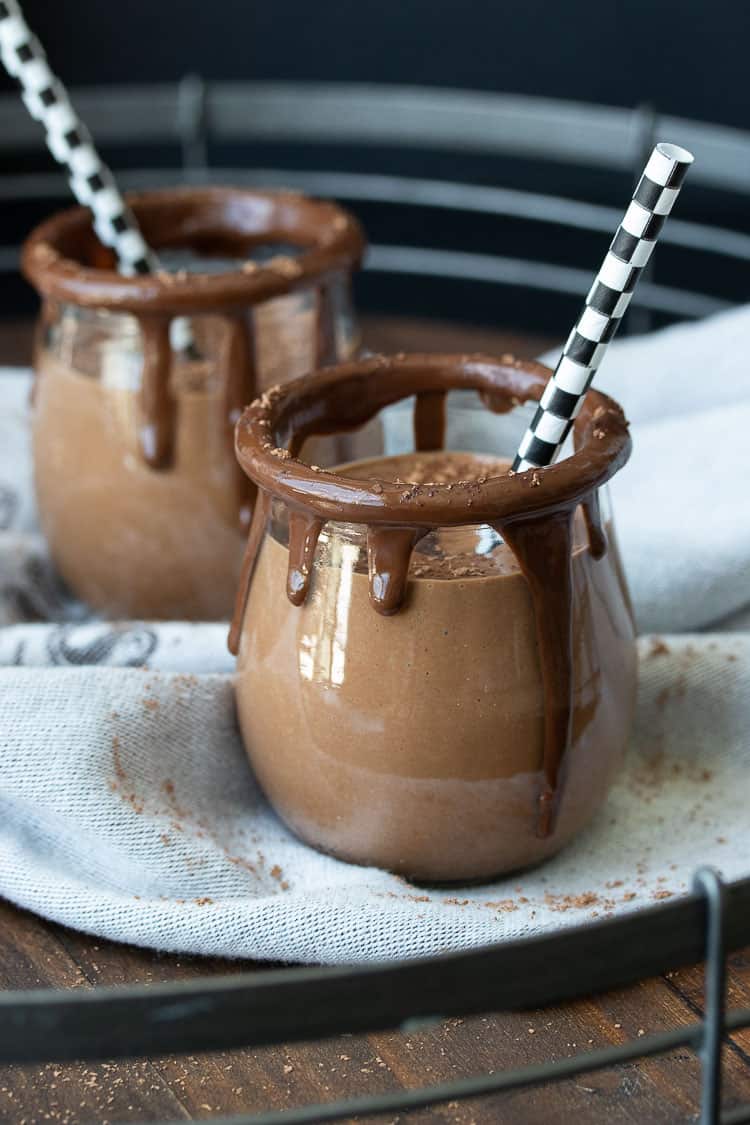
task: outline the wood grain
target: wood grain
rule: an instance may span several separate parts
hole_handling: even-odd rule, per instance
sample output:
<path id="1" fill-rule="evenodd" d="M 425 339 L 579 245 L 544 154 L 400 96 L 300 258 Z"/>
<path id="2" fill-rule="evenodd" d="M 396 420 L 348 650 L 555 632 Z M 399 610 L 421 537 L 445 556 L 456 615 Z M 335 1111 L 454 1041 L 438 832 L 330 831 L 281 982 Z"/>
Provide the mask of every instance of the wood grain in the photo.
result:
<path id="1" fill-rule="evenodd" d="M 443 1021 L 419 1032 L 336 1037 L 312 1044 L 153 1059 L 134 1063 L 68 1064 L 0 1068 L 0 1120 L 15 1123 L 53 1121 L 74 1125 L 85 1122 L 178 1120 L 293 1106 L 303 1103 L 395 1090 L 562 1057 L 693 1022 L 700 1013 L 702 978 L 697 967 L 573 1004 L 538 1011 Z M 691 1120 L 698 1102 L 700 1067 L 694 1055 L 687 1050 L 551 1086 L 421 1111 L 408 1120 L 483 1125 L 498 1121 L 561 1123 L 576 1119 L 581 1122 L 679 1122 Z M 233 971 L 239 967 L 236 962 L 161 955 L 90 938 L 42 921 L 7 904 L 0 904 L 0 979 L 4 988 L 49 987 L 80 988 L 136 982 L 181 981 Z M 725 1052 L 725 1101 L 729 1107 L 750 1099 L 750 1060 L 736 1035 Z M 730 958 L 730 995 L 733 1003 L 748 1003 L 748 951 Z"/>

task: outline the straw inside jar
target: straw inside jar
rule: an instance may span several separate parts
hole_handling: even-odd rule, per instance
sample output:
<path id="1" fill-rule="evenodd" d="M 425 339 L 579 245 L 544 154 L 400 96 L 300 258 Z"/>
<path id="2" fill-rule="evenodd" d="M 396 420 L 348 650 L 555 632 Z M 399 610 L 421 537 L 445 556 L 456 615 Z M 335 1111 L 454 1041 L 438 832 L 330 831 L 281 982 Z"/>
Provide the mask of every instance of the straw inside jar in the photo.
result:
<path id="1" fill-rule="evenodd" d="M 512 468 L 514 472 L 543 468 L 555 461 L 579 411 L 588 388 L 625 313 L 638 280 L 649 259 L 665 221 L 677 198 L 685 175 L 694 158 L 690 152 L 678 145 L 660 141 L 653 150 L 626 212 L 585 301 L 584 307 L 568 339 L 531 422 L 519 446 Z"/>

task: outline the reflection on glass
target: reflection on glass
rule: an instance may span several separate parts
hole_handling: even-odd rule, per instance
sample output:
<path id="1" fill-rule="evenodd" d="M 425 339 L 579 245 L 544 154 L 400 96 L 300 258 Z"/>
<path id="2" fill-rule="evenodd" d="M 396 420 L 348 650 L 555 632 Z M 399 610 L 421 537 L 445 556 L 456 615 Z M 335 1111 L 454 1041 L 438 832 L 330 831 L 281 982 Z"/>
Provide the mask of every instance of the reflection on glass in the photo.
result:
<path id="1" fill-rule="evenodd" d="M 352 590 L 352 577 L 359 558 L 360 550 L 359 545 L 334 539 L 328 546 L 331 557 L 331 566 L 321 578 L 327 587 L 335 586 L 335 591 L 327 588 L 322 592 L 323 614 L 315 619 L 318 629 L 314 634 L 304 633 L 300 636 L 298 657 L 300 676 L 308 681 L 339 686 L 344 683 L 345 675 L 349 616 Z"/>

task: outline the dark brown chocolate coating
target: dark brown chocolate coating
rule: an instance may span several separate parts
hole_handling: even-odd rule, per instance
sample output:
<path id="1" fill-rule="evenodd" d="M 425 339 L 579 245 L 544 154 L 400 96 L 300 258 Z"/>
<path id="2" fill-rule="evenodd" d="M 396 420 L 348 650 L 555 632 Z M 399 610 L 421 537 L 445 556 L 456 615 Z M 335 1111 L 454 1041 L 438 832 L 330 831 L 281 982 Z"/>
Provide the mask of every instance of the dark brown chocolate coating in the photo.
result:
<path id="1" fill-rule="evenodd" d="M 544 470 L 531 470 L 452 485 L 438 484 L 417 490 L 407 499 L 402 485 L 348 478 L 333 471 L 314 469 L 295 458 L 305 439 L 311 435 L 337 433 L 363 425 L 385 407 L 412 394 L 419 398 L 431 394 L 431 412 L 434 417 L 434 396 L 455 389 L 472 389 L 481 393 L 494 412 L 507 412 L 518 404 L 539 399 L 552 372 L 541 364 L 521 361 L 505 362 L 484 356 L 413 355 L 377 356 L 320 371 L 269 391 L 244 411 L 236 430 L 235 447 L 240 464 L 255 483 L 291 506 L 307 510 L 321 519 L 373 524 L 430 527 L 517 520 L 550 514 L 561 507 L 574 507 L 613 476 L 628 459 L 631 444 L 623 411 L 610 397 L 590 389 L 574 427 L 576 454 Z M 421 433 L 425 448 L 442 446 L 442 423 L 433 442 Z"/>
<path id="2" fill-rule="evenodd" d="M 291 193 L 220 187 L 174 188 L 131 195 L 126 197 L 148 244 L 156 250 L 174 247 L 187 248 L 203 254 L 241 259 L 260 243 L 288 243 L 303 250 L 292 259 L 282 257 L 264 264 L 217 273 L 165 273 L 125 277 L 117 272 L 111 252 L 103 249 L 94 232 L 89 211 L 79 206 L 56 214 L 36 228 L 23 245 L 21 264 L 24 275 L 45 298 L 111 311 L 178 316 L 241 308 L 310 286 L 333 272 L 353 269 L 360 263 L 366 242 L 360 226 L 352 216 L 334 204 Z"/>

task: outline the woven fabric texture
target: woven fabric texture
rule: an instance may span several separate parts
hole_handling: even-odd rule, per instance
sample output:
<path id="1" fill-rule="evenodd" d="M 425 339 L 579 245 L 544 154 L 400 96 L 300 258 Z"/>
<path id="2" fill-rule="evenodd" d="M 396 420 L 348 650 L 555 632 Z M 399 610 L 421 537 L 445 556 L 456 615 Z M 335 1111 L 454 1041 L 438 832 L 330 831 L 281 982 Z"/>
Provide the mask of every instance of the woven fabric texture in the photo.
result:
<path id="1" fill-rule="evenodd" d="M 318 854 L 297 841 L 270 811 L 246 763 L 236 725 L 225 624 L 97 622 L 64 591 L 47 556 L 34 514 L 28 428 L 28 371 L 0 373 L 0 894 L 41 915 L 103 937 L 169 950 L 273 960 L 330 963 L 408 957 L 484 944 L 640 908 L 687 891 L 695 867 L 712 862 L 728 878 L 746 875 L 749 834 L 745 797 L 750 783 L 750 634 L 732 630 L 750 628 L 750 531 L 745 474 L 740 471 L 750 412 L 744 373 L 733 358 L 750 350 L 750 309 L 741 309 L 701 324 L 678 327 L 652 337 L 612 345 L 600 383 L 625 403 L 634 423 L 635 456 L 613 487 L 619 535 L 641 629 L 679 635 L 642 638 L 638 715 L 627 759 L 608 803 L 586 832 L 557 858 L 535 871 L 486 885 L 446 890 L 413 886 L 390 874 L 345 864 Z"/>

